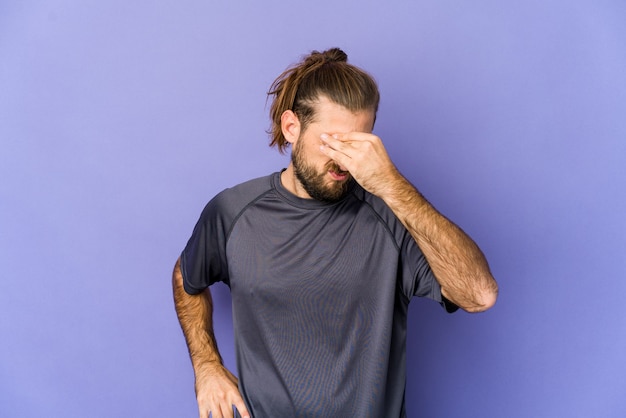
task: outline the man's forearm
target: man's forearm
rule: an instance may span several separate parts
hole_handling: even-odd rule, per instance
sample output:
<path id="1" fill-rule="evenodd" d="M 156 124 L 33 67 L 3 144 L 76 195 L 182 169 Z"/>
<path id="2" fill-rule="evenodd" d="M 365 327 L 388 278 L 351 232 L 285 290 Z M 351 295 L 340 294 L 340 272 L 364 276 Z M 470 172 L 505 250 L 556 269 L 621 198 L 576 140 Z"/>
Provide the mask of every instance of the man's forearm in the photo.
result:
<path id="1" fill-rule="evenodd" d="M 322 134 L 320 138 L 324 144 L 319 148 L 323 153 L 349 171 L 356 181 L 366 190 L 383 199 L 408 230 L 419 245 L 441 287 L 443 296 L 465 310 L 472 312 L 482 311 L 492 306 L 497 296 L 497 285 L 490 272 L 485 257 L 473 241 L 459 228 L 436 211 L 406 179 L 399 173 L 390 159 L 379 137 L 367 132 L 351 132 L 344 134 Z"/>
<path id="2" fill-rule="evenodd" d="M 250 418 L 249 413 L 241 395 L 238 390 L 238 380 L 230 371 L 225 368 L 218 350 L 213 330 L 212 315 L 213 311 L 211 294 L 208 289 L 199 295 L 188 295 L 183 288 L 183 280 L 180 268 L 180 260 L 178 260 L 174 269 L 173 278 L 173 290 L 176 310 L 188 347 L 195 375 L 195 386 L 200 418 L 206 418 L 218 416 L 232 417 L 233 404 L 243 418 Z"/>
<path id="3" fill-rule="evenodd" d="M 442 289 L 442 295 L 465 310 L 471 312 L 479 312 L 490 308 L 497 298 L 498 288 L 483 254 L 475 242 L 458 227 L 443 216 L 398 172 L 379 196 L 383 199 L 409 231 L 422 251 Z"/>
<path id="4" fill-rule="evenodd" d="M 219 353 L 213 330 L 212 316 L 213 312 L 212 299 L 209 290 L 197 295 L 190 295 L 185 292 L 180 267 L 180 260 L 178 260 L 173 273 L 173 289 L 176 312 L 186 340 L 193 367 L 196 375 L 205 373 L 215 366 L 222 364 L 222 359 Z"/>

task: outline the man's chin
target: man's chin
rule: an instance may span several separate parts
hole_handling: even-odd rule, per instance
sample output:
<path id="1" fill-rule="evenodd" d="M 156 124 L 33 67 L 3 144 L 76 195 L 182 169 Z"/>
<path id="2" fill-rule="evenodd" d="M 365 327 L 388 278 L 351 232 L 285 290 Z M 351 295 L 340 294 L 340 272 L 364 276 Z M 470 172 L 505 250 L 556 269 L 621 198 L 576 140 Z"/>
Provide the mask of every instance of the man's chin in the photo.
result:
<path id="1" fill-rule="evenodd" d="M 310 191 L 313 193 L 309 193 L 314 199 L 329 203 L 333 203 L 341 200 L 347 195 L 348 189 L 348 183 L 350 179 L 349 176 L 343 181 L 333 181 L 322 190 L 317 189 Z"/>

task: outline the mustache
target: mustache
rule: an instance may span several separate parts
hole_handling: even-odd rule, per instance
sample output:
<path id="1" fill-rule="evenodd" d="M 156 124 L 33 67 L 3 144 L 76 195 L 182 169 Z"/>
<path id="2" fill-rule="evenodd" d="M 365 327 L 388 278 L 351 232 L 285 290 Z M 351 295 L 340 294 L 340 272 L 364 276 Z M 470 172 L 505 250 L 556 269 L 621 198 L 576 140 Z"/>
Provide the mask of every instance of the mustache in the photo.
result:
<path id="1" fill-rule="evenodd" d="M 326 170 L 336 172 L 334 173 L 340 174 L 344 174 L 348 173 L 348 172 L 341 169 L 339 165 L 335 162 L 334 161 L 330 161 L 326 164 L 325 168 Z"/>

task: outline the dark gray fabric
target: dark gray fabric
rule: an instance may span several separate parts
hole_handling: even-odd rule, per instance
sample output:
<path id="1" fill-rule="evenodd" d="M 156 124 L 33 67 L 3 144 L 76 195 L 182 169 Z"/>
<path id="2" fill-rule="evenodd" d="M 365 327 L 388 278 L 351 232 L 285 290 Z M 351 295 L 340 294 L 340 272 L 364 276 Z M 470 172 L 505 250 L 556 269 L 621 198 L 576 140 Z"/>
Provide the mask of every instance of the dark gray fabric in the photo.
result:
<path id="1" fill-rule="evenodd" d="M 400 417 L 405 415 L 404 404 L 406 357 L 406 326 L 408 303 L 413 295 L 427 297 L 443 304 L 439 286 L 415 241 L 382 200 L 368 193 L 355 183 L 342 201 L 332 204 L 299 198 L 285 190 L 280 182 L 280 172 L 222 191 L 206 206 L 181 257 L 185 291 L 194 295 L 218 280 L 228 284 L 231 289 L 236 350 L 241 392 L 254 417 Z"/>

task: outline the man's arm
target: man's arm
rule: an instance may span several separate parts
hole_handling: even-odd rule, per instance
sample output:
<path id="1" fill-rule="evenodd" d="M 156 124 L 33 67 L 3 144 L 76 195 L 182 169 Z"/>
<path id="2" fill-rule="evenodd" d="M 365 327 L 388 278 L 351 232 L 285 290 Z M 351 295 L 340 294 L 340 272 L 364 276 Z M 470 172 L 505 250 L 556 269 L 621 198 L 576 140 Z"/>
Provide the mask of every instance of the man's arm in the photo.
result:
<path id="1" fill-rule="evenodd" d="M 173 274 L 173 290 L 176 312 L 186 340 L 195 375 L 195 386 L 200 418 L 209 418 L 212 411 L 214 417 L 233 417 L 233 404 L 243 418 L 250 417 L 241 395 L 238 390 L 237 379 L 230 371 L 225 368 L 218 350 L 214 334 L 212 317 L 213 311 L 212 298 L 209 290 L 197 295 L 188 295 L 183 287 L 183 281 L 179 259 L 176 263 Z"/>
<path id="2" fill-rule="evenodd" d="M 438 212 L 398 171 L 388 179 L 389 183 L 385 191 L 379 195 L 392 210 L 414 238 L 422 251 L 441 287 L 442 296 L 468 312 L 480 312 L 488 309 L 494 305 L 497 297 L 497 284 L 492 276 L 487 262 L 481 250 L 468 235 Z"/>
<path id="3" fill-rule="evenodd" d="M 481 312 L 493 306 L 497 298 L 498 286 L 491 273 L 485 257 L 474 241 L 458 227 L 443 216 L 400 174 L 389 158 L 380 139 L 373 134 L 355 132 L 341 135 L 321 136 L 324 143 L 320 150 L 348 170 L 357 182 L 365 189 L 384 200 L 390 208 L 411 234 L 421 249 L 441 287 L 442 295 L 447 299 L 468 312 Z"/>

